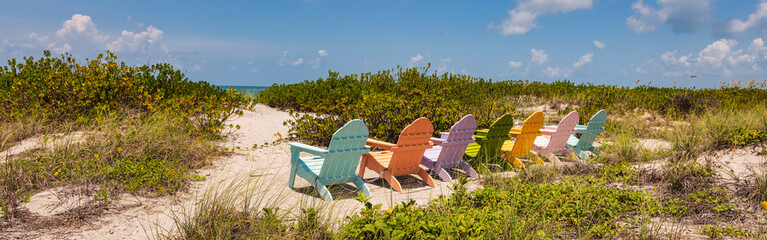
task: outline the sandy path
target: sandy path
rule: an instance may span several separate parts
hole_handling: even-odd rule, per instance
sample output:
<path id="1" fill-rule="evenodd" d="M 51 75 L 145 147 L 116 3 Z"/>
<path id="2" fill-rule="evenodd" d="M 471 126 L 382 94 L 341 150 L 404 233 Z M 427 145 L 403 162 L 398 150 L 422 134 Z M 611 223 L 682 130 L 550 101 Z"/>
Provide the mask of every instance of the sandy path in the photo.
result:
<path id="1" fill-rule="evenodd" d="M 172 216 L 192 214 L 195 205 L 205 194 L 218 193 L 232 194 L 242 197 L 249 197 L 259 208 L 265 206 L 276 206 L 289 211 L 294 215 L 301 207 L 317 207 L 322 209 L 328 219 L 338 219 L 348 215 L 357 213 L 363 205 L 355 200 L 357 189 L 352 184 L 336 185 L 330 188 L 336 201 L 330 202 L 323 201 L 307 181 L 296 177 L 295 189 L 287 188 L 290 166 L 290 155 L 289 146 L 284 143 L 256 149 L 252 149 L 254 144 L 263 145 L 266 141 L 270 143 L 279 138 L 276 134 L 287 136 L 288 127 L 283 126 L 283 122 L 290 118 L 289 114 L 259 104 L 251 111 L 246 111 L 242 117 L 233 118 L 230 123 L 240 125 L 241 129 L 233 133 L 227 141 L 221 144 L 230 149 L 240 147 L 234 154 L 215 161 L 212 166 L 198 171 L 199 175 L 207 177 L 206 181 L 194 183 L 189 191 L 175 196 L 156 198 L 143 198 L 127 195 L 123 196 L 114 210 L 110 210 L 98 219 L 76 229 L 50 229 L 43 233 L 31 235 L 20 233 L 11 234 L 20 237 L 34 237 L 40 239 L 151 239 L 158 233 L 166 233 L 176 231 Z M 370 201 L 388 208 L 398 203 L 412 199 L 423 205 L 433 198 L 451 193 L 450 184 L 434 179 L 438 186 L 432 189 L 416 176 L 404 176 L 399 178 L 405 192 L 401 194 L 391 190 L 376 173 L 368 170 L 365 179 L 373 197 Z M 27 207 L 34 212 L 47 215 L 62 211 L 73 204 L 62 204 L 54 192 L 44 192 L 34 196 Z M 470 181 L 469 188 L 475 190 L 478 186 L 476 180 Z M 236 189 L 226 188 L 234 184 L 241 184 Z"/>
<path id="2" fill-rule="evenodd" d="M 254 207 L 276 206 L 296 214 L 298 209 L 305 207 L 316 207 L 321 208 L 327 219 L 332 221 L 357 212 L 363 205 L 355 200 L 357 189 L 351 184 L 337 185 L 330 188 L 336 201 L 330 202 L 323 201 L 307 181 L 297 177 L 294 190 L 287 187 L 290 153 L 287 143 L 271 145 L 273 141 L 279 139 L 278 135 L 287 136 L 288 127 L 283 126 L 283 122 L 291 117 L 287 113 L 270 108 L 263 105 L 258 105 L 251 111 L 246 111 L 242 117 L 233 118 L 229 123 L 240 125 L 241 129 L 235 132 L 221 144 L 230 149 L 240 148 L 234 154 L 217 160 L 213 165 L 198 171 L 199 175 L 206 176 L 206 181 L 193 183 L 189 191 L 172 196 L 157 198 L 146 198 L 124 195 L 113 208 L 104 213 L 101 217 L 75 229 L 50 229 L 37 233 L 11 232 L 4 235 L 0 233 L 0 238 L 75 239 L 154 239 L 157 233 L 164 234 L 175 231 L 173 216 L 192 215 L 196 204 L 207 194 L 228 194 L 252 200 Z M 391 190 L 374 172 L 367 170 L 365 179 L 374 197 L 369 201 L 375 204 L 383 204 L 384 208 L 388 208 L 398 203 L 412 199 L 423 205 L 436 196 L 451 194 L 450 184 L 434 179 L 438 186 L 433 189 L 415 176 L 406 176 L 398 178 L 406 192 L 401 194 Z M 755 156 L 749 151 L 731 151 L 716 157 L 726 167 L 742 178 L 748 174 L 747 170 L 765 161 L 761 156 Z M 42 215 L 51 215 L 78 204 L 70 202 L 61 203 L 55 190 L 35 194 L 27 205 L 29 209 Z M 656 140 L 648 140 L 642 139 L 642 146 L 649 149 L 658 150 L 668 148 L 668 143 Z M 480 186 L 474 179 L 468 186 L 471 191 Z M 268 142 L 271 146 L 255 149 L 251 149 L 254 144 L 262 145 Z M 88 195 L 83 202 L 93 198 Z"/>

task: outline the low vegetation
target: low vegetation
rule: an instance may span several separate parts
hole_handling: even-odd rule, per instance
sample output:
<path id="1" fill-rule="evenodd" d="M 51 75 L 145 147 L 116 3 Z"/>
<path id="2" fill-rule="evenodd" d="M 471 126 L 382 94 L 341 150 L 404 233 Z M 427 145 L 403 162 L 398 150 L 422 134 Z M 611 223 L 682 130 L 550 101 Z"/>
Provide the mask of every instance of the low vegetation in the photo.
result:
<path id="1" fill-rule="evenodd" d="M 545 239 L 592 239 L 603 238 L 676 239 L 687 229 L 708 237 L 765 238 L 761 205 L 767 198 L 767 168 L 756 168 L 746 181 L 725 182 L 713 156 L 718 151 L 743 147 L 764 148 L 767 136 L 767 91 L 753 86 L 726 86 L 716 89 L 688 89 L 641 86 L 633 88 L 563 82 L 544 83 L 521 81 L 498 82 L 456 74 L 428 74 L 428 68 L 397 69 L 344 76 L 332 71 L 327 78 L 288 85 L 278 83 L 256 94 L 242 95 L 201 82 L 191 82 L 168 64 L 133 67 L 118 62 L 111 52 L 81 63 L 66 54 L 53 59 L 47 51 L 42 58 L 24 58 L 23 62 L 12 61 L 0 71 L 0 151 L 5 151 L 31 137 L 43 138 L 43 147 L 0 157 L 0 229 L 34 218 L 18 207 L 38 192 L 55 187 L 83 186 L 96 209 L 106 207 L 121 192 L 154 197 L 183 191 L 191 181 L 205 179 L 194 171 L 226 152 L 216 144 L 227 128 L 223 122 L 253 101 L 290 111 L 296 119 L 285 124 L 290 126 L 290 139 L 321 146 L 327 145 L 332 133 L 350 119 L 363 118 L 374 138 L 395 142 L 400 130 L 418 117 L 429 117 L 437 131 L 444 131 L 465 114 L 475 114 L 480 128 L 486 127 L 497 117 L 508 112 L 521 120 L 531 113 L 530 107 L 545 105 L 547 111 L 562 115 L 576 109 L 585 123 L 598 109 L 606 109 L 610 118 L 600 139 L 602 152 L 588 160 L 568 159 L 559 166 L 535 164 L 516 170 L 515 177 L 504 177 L 482 169 L 481 188 L 469 192 L 466 179 L 457 179 L 451 194 L 435 198 L 422 206 L 408 200 L 388 209 L 361 195 L 357 198 L 364 206 L 359 213 L 342 219 L 328 219 L 326 209 L 304 208 L 290 210 L 273 207 L 280 197 L 261 194 L 251 188 L 253 184 L 241 181 L 207 193 L 191 209 L 173 217 L 178 231 L 158 238 L 177 239 Z M 649 149 L 642 144 L 645 137 L 669 142 L 667 148 Z"/>
<path id="2" fill-rule="evenodd" d="M 0 68 L 0 151 L 5 151 L 31 137 L 41 139 L 42 147 L 18 153 L 8 153 L 0 158 L 0 229 L 13 224 L 15 219 L 22 219 L 30 212 L 19 211 L 18 206 L 40 191 L 61 186 L 84 189 L 87 196 L 92 196 L 97 207 L 108 203 L 121 192 L 150 196 L 172 194 L 185 188 L 190 180 L 203 179 L 193 171 L 209 163 L 215 157 L 225 153 L 215 143 L 225 131 L 224 121 L 230 116 L 242 113 L 241 109 L 248 106 L 246 99 L 232 90 L 223 90 L 204 82 L 192 82 L 185 78 L 184 74 L 167 64 L 134 67 L 118 61 L 111 52 L 80 62 L 66 54 L 54 58 L 46 50 L 41 58 L 25 57 L 23 61 L 10 60 L 7 66 Z"/>
<path id="3" fill-rule="evenodd" d="M 399 68 L 371 73 L 344 75 L 330 71 L 327 78 L 293 84 L 276 84 L 257 93 L 257 101 L 273 107 L 301 112 L 312 112 L 316 115 L 299 115 L 295 121 L 288 123 L 291 127 L 290 137 L 315 145 L 327 145 L 330 137 L 335 130 L 351 119 L 360 118 L 366 122 L 373 137 L 388 141 L 396 140 L 397 132 L 418 117 L 426 117 L 432 120 L 436 130 L 444 131 L 465 114 L 474 114 L 480 128 L 488 127 L 491 122 L 504 113 L 514 113 L 517 118 L 526 118 L 528 113 L 519 111 L 526 105 L 550 103 L 565 106 L 558 112 L 565 113 L 578 109 L 581 122 L 585 122 L 600 109 L 606 109 L 609 116 L 638 115 L 645 113 L 655 113 L 669 121 L 682 121 L 702 115 L 713 115 L 710 117 L 730 118 L 740 110 L 763 106 L 767 103 L 767 91 L 752 85 L 746 88 L 732 87 L 722 87 L 718 89 L 690 89 L 644 86 L 634 88 L 574 83 L 567 81 L 548 83 L 521 81 L 494 81 L 457 74 L 429 74 L 426 68 Z M 746 126 L 723 122 L 716 132 L 708 133 L 728 140 L 715 145 L 734 144 L 743 145 L 763 140 L 762 134 L 767 128 L 763 121 L 750 123 Z M 729 115 L 718 113 L 712 109 L 729 110 Z M 607 124 L 632 124 L 624 121 L 611 121 Z M 765 112 L 763 108 L 752 113 L 757 114 Z M 760 119 L 753 115 L 748 121 Z M 636 131 L 648 132 L 645 128 Z M 753 135 L 754 129 L 759 134 Z"/>

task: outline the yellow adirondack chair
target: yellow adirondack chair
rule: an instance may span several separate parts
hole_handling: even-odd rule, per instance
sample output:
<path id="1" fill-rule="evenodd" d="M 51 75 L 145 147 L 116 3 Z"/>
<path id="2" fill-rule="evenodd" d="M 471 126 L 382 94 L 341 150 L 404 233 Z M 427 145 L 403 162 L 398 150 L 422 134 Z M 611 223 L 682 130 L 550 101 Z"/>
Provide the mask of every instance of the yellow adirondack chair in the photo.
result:
<path id="1" fill-rule="evenodd" d="M 542 162 L 539 158 L 534 155 L 530 151 L 536 138 L 542 134 L 541 129 L 544 123 L 544 117 L 542 111 L 537 111 L 527 118 L 521 128 L 512 128 L 509 133 L 510 136 L 516 140 L 506 140 L 501 148 L 501 153 L 502 157 L 517 167 L 524 168 L 523 164 L 519 158 L 531 158 L 538 163 Z"/>

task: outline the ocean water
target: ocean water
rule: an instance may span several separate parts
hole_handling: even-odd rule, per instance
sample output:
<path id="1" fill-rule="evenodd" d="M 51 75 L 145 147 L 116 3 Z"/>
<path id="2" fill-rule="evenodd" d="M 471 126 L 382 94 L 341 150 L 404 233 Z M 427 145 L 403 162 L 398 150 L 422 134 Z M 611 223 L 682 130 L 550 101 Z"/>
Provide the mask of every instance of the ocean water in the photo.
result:
<path id="1" fill-rule="evenodd" d="M 255 94 L 268 87 L 269 86 L 240 86 L 222 85 L 215 85 L 223 89 L 234 88 L 237 90 L 235 91 L 241 91 L 244 93 L 251 93 Z"/>

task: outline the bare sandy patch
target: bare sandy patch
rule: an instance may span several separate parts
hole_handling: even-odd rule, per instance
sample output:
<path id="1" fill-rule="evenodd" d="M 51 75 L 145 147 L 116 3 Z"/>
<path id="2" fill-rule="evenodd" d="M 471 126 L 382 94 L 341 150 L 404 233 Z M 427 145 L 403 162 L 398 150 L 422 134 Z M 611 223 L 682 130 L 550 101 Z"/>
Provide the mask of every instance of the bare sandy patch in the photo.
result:
<path id="1" fill-rule="evenodd" d="M 294 188 L 289 188 L 287 184 L 290 170 L 290 148 L 285 142 L 253 149 L 254 144 L 262 145 L 267 142 L 273 142 L 287 135 L 288 127 L 282 123 L 292 118 L 287 112 L 281 111 L 259 104 L 251 111 L 244 111 L 243 116 L 232 118 L 227 124 L 240 125 L 240 129 L 232 133 L 222 144 L 229 149 L 239 149 L 229 156 L 216 160 L 212 166 L 198 170 L 198 174 L 207 177 L 205 181 L 193 182 L 189 191 L 170 196 L 154 198 L 143 198 L 126 194 L 122 196 L 100 217 L 79 227 L 63 229 L 48 229 L 33 235 L 16 235 L 31 238 L 52 239 L 149 239 L 159 235 L 177 232 L 173 217 L 181 218 L 192 215 L 198 200 L 225 191 L 241 191 L 240 195 L 250 198 L 256 207 L 278 207 L 296 215 L 299 209 L 308 207 L 319 208 L 326 214 L 326 219 L 341 219 L 351 214 L 356 214 L 364 205 L 357 201 L 357 188 L 352 184 L 333 185 L 329 188 L 334 198 L 333 203 L 322 200 L 314 188 L 304 179 L 297 177 Z M 432 188 L 415 175 L 398 177 L 406 193 L 399 193 L 390 189 L 389 185 L 374 172 L 366 169 L 365 180 L 371 191 L 373 204 L 382 204 L 386 209 L 404 201 L 415 200 L 417 204 L 427 204 L 430 200 L 439 196 L 452 194 L 451 184 L 434 179 L 438 187 Z M 55 190 L 48 190 L 33 196 L 31 201 L 26 206 L 42 216 L 56 216 L 76 207 L 82 199 L 93 201 L 93 196 L 65 200 L 58 197 Z M 476 179 L 470 181 L 467 187 L 471 190 L 480 187 Z M 454 177 L 466 176 L 465 172 L 455 171 Z M 239 184 L 245 187 L 230 187 Z"/>
<path id="2" fill-rule="evenodd" d="M 27 151 L 39 148 L 51 148 L 66 144 L 79 143 L 83 142 L 85 133 L 81 131 L 64 134 L 63 133 L 48 135 L 44 135 L 28 138 L 11 147 L 4 151 L 0 152 L 0 164 L 5 163 L 7 159 L 14 156 Z"/>

